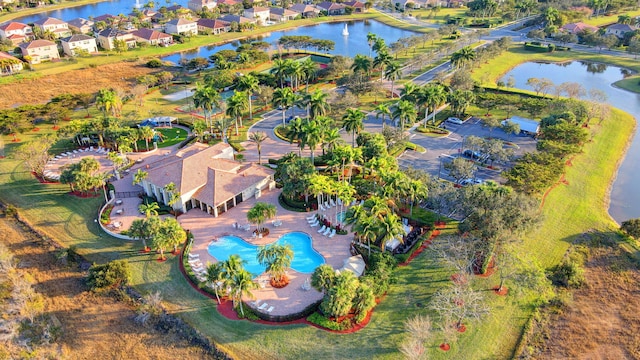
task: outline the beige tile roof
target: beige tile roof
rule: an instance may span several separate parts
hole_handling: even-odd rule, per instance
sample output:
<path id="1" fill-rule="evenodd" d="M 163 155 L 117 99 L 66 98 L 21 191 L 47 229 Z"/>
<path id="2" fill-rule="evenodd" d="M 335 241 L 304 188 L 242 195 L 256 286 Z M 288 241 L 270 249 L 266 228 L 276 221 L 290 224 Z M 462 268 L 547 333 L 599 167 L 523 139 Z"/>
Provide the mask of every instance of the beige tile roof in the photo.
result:
<path id="1" fill-rule="evenodd" d="M 218 169 L 209 168 L 207 183 L 195 193 L 193 197 L 201 201 L 210 205 L 217 205 L 232 198 L 246 189 L 272 175 L 273 171 L 264 167 L 252 164 L 244 165 L 235 171 L 226 171 Z"/>

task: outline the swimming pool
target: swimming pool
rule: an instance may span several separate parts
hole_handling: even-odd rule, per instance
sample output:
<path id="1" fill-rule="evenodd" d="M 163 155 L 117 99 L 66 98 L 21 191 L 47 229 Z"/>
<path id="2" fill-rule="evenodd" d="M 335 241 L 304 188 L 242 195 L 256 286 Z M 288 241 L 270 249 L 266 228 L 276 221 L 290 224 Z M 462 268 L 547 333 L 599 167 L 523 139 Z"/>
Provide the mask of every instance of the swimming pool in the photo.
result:
<path id="1" fill-rule="evenodd" d="M 242 259 L 246 261 L 244 268 L 256 277 L 265 271 L 265 266 L 263 266 L 256 260 L 258 246 L 249 243 L 239 237 L 232 235 L 227 235 L 221 237 L 216 241 L 210 243 L 208 247 L 208 253 L 219 261 L 225 261 L 232 255 L 236 254 Z M 316 251 L 312 248 L 312 239 L 308 234 L 301 232 L 290 232 L 280 237 L 275 243 L 283 245 L 290 245 L 294 253 L 291 268 L 297 272 L 311 274 L 318 266 L 325 263 L 325 259 Z"/>

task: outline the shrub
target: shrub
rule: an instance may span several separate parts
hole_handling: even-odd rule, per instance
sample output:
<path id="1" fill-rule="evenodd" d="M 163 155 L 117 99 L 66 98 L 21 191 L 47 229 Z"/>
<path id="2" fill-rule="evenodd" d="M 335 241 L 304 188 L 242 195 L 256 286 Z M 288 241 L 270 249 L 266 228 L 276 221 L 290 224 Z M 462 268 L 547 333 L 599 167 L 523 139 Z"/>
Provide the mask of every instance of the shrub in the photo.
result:
<path id="1" fill-rule="evenodd" d="M 580 288 L 584 283 L 584 270 L 579 262 L 575 259 L 565 259 L 563 262 L 555 266 L 551 270 L 550 279 L 554 285 L 569 288 Z"/>
<path id="2" fill-rule="evenodd" d="M 87 282 L 90 288 L 94 291 L 104 291 L 119 288 L 128 285 L 131 278 L 131 271 L 128 262 L 125 260 L 115 260 L 108 263 L 99 265 L 95 264 L 90 267 Z"/>
<path id="3" fill-rule="evenodd" d="M 12 205 L 7 205 L 4 211 L 6 216 L 11 216 L 16 217 L 18 214 L 18 209 L 16 206 Z"/>
<path id="4" fill-rule="evenodd" d="M 317 325 L 331 330 L 338 331 L 349 329 L 351 325 L 348 321 L 344 321 L 339 323 L 331 320 L 324 316 L 316 312 L 307 317 L 307 321 Z"/>
<path id="5" fill-rule="evenodd" d="M 626 234 L 634 238 L 640 238 L 640 218 L 636 218 L 638 219 L 632 219 L 625 221 L 622 222 L 620 229 Z"/>
<path id="6" fill-rule="evenodd" d="M 110 214 L 113 208 L 113 205 L 108 205 L 103 212 L 100 217 L 100 220 L 101 224 L 105 225 L 109 223 L 110 219 Z"/>
<path id="7" fill-rule="evenodd" d="M 152 68 L 158 68 L 163 66 L 163 64 L 161 60 L 157 59 L 150 59 L 146 64 L 147 67 Z"/>

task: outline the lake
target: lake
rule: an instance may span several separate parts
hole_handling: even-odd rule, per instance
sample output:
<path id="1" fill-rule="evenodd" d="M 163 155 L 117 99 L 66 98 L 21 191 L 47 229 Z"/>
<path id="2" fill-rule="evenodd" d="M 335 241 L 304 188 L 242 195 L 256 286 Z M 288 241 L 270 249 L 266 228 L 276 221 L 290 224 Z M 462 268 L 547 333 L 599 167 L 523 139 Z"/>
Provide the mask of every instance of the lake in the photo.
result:
<path id="1" fill-rule="evenodd" d="M 316 39 L 323 39 L 335 41 L 335 49 L 329 52 L 330 54 L 347 56 L 352 57 L 358 54 L 369 55 L 369 46 L 366 37 L 369 32 L 373 33 L 384 39 L 387 45 L 394 42 L 403 37 L 408 37 L 417 33 L 393 27 L 374 20 L 360 20 L 358 21 L 348 21 L 349 36 L 343 36 L 342 32 L 345 22 L 326 23 L 315 25 L 298 27 L 286 30 L 276 31 L 255 37 L 256 40 L 262 40 L 275 45 L 279 39 L 285 35 L 289 36 L 293 35 L 298 36 L 310 36 Z M 197 57 L 202 57 L 207 58 L 211 55 L 221 50 L 229 49 L 233 50 L 240 44 L 238 40 L 229 43 L 215 46 L 205 46 L 189 51 L 166 56 L 161 59 L 178 64 L 183 60 L 188 60 Z"/>
<path id="2" fill-rule="evenodd" d="M 640 94 L 629 92 L 612 86 L 613 83 L 624 78 L 628 71 L 618 67 L 606 65 L 574 61 L 562 64 L 526 63 L 518 66 L 504 76 L 502 80 L 506 82 L 509 76 L 513 75 L 517 88 L 532 90 L 530 86 L 526 85 L 527 79 L 533 77 L 550 79 L 556 84 L 567 82 L 578 82 L 587 90 L 594 88 L 605 92 L 608 96 L 608 103 L 633 115 L 636 119 L 640 118 Z M 640 138 L 636 129 L 633 140 L 621 165 L 612 187 L 609 212 L 612 217 L 619 223 L 628 219 L 640 217 L 640 192 L 637 185 L 640 174 Z"/>

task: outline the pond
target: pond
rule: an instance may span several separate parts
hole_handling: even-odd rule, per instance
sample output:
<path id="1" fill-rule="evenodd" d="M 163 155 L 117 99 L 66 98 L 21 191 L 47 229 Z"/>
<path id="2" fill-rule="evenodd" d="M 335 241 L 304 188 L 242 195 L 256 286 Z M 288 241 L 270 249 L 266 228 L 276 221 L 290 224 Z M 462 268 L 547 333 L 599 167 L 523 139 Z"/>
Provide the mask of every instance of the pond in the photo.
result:
<path id="1" fill-rule="evenodd" d="M 284 35 L 291 36 L 311 36 L 312 38 L 319 39 L 331 40 L 335 42 L 335 49 L 329 52 L 331 54 L 353 57 L 357 54 L 369 55 L 369 46 L 366 37 L 369 32 L 373 33 L 384 39 L 387 45 L 392 43 L 403 37 L 406 37 L 417 34 L 414 32 L 396 28 L 374 20 L 362 20 L 358 21 L 348 21 L 349 36 L 343 36 L 342 31 L 344 27 L 344 22 L 325 23 L 311 26 L 306 26 L 280 31 L 276 31 L 258 36 L 252 39 L 265 41 L 273 45 Z M 233 50 L 240 45 L 240 41 L 234 41 L 229 43 L 215 46 L 205 46 L 189 51 L 163 57 L 162 59 L 177 64 L 184 60 L 188 60 L 197 57 L 202 57 L 207 58 L 221 50 Z"/>
<path id="2" fill-rule="evenodd" d="M 570 81 L 580 83 L 588 91 L 593 88 L 598 89 L 606 93 L 608 97 L 608 103 L 633 115 L 636 119 L 640 118 L 640 94 L 629 92 L 615 87 L 611 84 L 622 79 L 628 74 L 628 70 L 613 66 L 574 61 L 561 64 L 531 63 L 522 64 L 506 74 L 502 80 L 506 82 L 509 77 L 513 75 L 517 88 L 532 90 L 526 83 L 528 78 L 534 77 L 550 79 L 556 84 Z M 619 223 L 628 219 L 640 217 L 640 192 L 637 185 L 640 174 L 640 139 L 637 135 L 637 127 L 633 140 L 619 169 L 611 190 L 609 214 Z"/>

